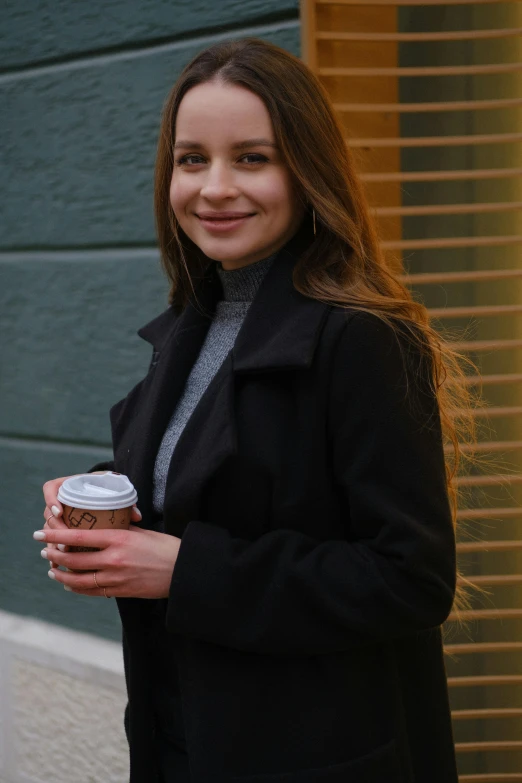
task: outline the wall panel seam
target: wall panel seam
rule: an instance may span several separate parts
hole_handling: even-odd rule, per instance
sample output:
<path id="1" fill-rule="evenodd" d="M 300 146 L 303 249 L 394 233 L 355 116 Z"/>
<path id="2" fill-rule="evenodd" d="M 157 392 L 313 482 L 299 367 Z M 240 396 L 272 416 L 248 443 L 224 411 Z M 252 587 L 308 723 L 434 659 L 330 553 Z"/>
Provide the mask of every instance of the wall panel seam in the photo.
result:
<path id="1" fill-rule="evenodd" d="M 64 452 L 71 453 L 91 454 L 96 457 L 110 459 L 112 458 L 112 451 L 110 447 L 107 443 L 83 443 L 80 441 L 61 441 L 53 439 L 27 437 L 15 435 L 0 435 L 0 449 L 8 447 L 23 450 L 32 450 L 36 449 L 44 451 Z"/>
<path id="2" fill-rule="evenodd" d="M 76 57 L 72 56 L 51 62 L 47 60 L 38 65 L 33 64 L 20 67 L 0 70 L 0 84 L 7 84 L 25 79 L 36 78 L 43 75 L 66 72 L 86 68 L 109 65 L 113 63 L 136 59 L 196 47 L 202 48 L 217 42 L 239 37 L 237 33 L 242 33 L 244 37 L 262 37 L 271 33 L 285 29 L 296 29 L 300 27 L 299 17 L 295 13 L 290 19 L 269 23 L 258 23 L 247 26 L 236 27 L 231 25 L 224 30 L 216 28 L 215 32 L 209 31 L 202 34 L 184 36 L 183 39 L 171 40 L 167 42 L 149 44 L 118 49 L 114 51 L 103 50 L 86 55 L 83 53 Z"/>
<path id="3" fill-rule="evenodd" d="M 0 251 L 0 264 L 12 264 L 32 262 L 42 263 L 57 262 L 85 263 L 98 262 L 121 262 L 137 260 L 159 262 L 160 257 L 159 250 L 153 246 L 147 247 L 136 246 L 138 247 L 123 248 L 101 247 L 69 250 L 65 248 L 56 249 L 12 251 Z"/>

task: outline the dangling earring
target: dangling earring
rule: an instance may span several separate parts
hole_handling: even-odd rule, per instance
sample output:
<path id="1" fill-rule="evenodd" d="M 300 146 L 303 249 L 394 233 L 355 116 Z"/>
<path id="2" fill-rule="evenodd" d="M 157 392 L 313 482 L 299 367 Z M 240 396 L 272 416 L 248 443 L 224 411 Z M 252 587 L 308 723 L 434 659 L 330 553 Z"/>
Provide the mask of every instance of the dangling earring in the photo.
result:
<path id="1" fill-rule="evenodd" d="M 313 228 L 314 238 L 316 235 L 316 216 L 315 209 L 312 209 L 313 223 Z"/>

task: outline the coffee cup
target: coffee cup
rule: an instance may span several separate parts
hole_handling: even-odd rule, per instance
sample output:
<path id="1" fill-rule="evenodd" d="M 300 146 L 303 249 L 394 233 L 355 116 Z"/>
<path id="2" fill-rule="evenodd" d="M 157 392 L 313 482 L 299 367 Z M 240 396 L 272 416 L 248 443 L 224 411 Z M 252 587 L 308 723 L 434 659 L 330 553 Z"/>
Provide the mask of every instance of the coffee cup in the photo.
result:
<path id="1" fill-rule="evenodd" d="M 102 473 L 82 474 L 68 478 L 62 483 L 57 496 L 63 507 L 63 521 L 70 529 L 87 530 L 111 529 L 116 530 L 129 529 L 132 509 L 138 499 L 135 488 L 126 476 L 110 471 Z M 70 551 L 96 551 L 95 547 L 70 547 Z"/>

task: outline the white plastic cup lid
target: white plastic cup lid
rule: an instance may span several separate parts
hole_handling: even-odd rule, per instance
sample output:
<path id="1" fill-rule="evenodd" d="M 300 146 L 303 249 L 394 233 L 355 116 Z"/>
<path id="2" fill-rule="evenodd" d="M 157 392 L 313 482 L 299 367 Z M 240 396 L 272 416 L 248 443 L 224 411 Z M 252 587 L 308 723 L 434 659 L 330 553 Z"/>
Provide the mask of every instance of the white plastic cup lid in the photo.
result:
<path id="1" fill-rule="evenodd" d="M 62 503 L 75 508 L 102 510 L 113 510 L 126 508 L 135 504 L 137 500 L 137 493 L 133 485 L 126 476 L 110 472 L 102 474 L 81 474 L 65 480 L 58 491 L 58 500 Z"/>

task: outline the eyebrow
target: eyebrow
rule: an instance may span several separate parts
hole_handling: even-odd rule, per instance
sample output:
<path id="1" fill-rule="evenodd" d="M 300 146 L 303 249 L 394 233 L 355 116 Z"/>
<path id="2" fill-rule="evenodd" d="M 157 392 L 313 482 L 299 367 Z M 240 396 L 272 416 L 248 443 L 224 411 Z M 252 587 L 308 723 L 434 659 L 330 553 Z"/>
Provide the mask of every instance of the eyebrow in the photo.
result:
<path id="1" fill-rule="evenodd" d="M 238 142 L 232 145 L 232 149 L 236 149 L 239 150 L 257 146 L 264 146 L 274 148 L 278 148 L 275 143 L 263 138 L 254 138 Z M 175 142 L 174 149 L 202 149 L 205 147 L 201 143 L 183 140 Z"/>

